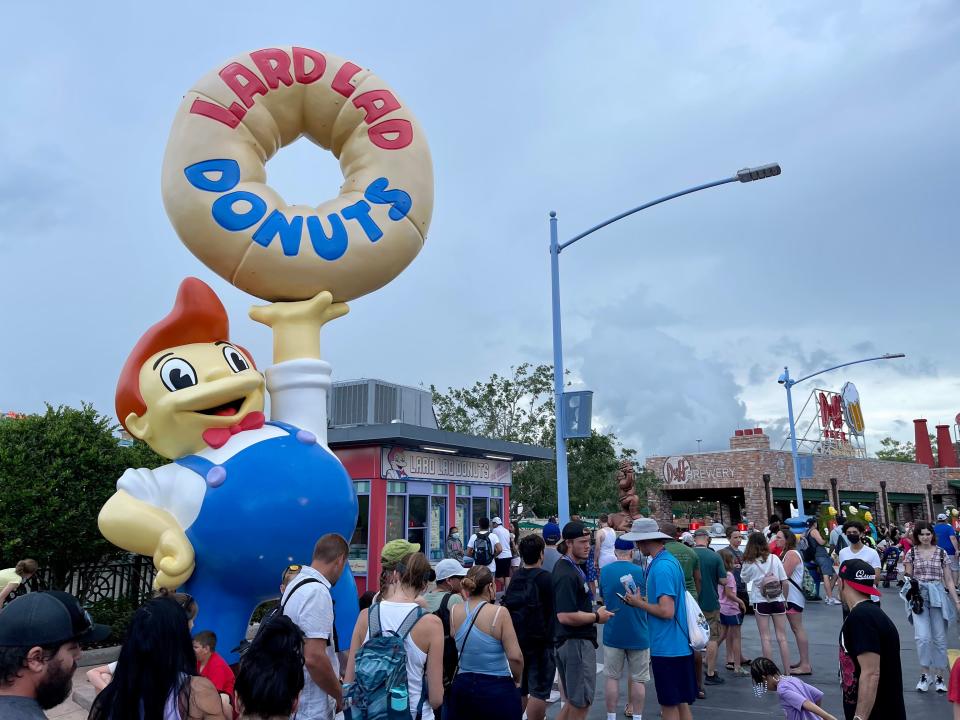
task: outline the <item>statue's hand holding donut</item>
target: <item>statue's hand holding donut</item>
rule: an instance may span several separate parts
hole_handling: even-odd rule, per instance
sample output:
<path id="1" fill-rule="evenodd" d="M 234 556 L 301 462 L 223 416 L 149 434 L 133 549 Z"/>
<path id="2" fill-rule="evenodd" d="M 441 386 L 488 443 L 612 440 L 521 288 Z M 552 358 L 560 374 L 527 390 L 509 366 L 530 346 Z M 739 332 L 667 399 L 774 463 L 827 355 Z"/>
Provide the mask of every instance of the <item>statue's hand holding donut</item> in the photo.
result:
<path id="1" fill-rule="evenodd" d="M 252 307 L 249 314 L 252 319 L 273 328 L 274 334 L 274 362 L 279 363 L 289 360 L 306 358 L 320 359 L 319 337 L 322 326 L 328 322 L 347 314 L 349 309 L 346 303 L 334 302 L 330 292 L 322 291 L 309 300 L 273 303 L 269 305 Z"/>

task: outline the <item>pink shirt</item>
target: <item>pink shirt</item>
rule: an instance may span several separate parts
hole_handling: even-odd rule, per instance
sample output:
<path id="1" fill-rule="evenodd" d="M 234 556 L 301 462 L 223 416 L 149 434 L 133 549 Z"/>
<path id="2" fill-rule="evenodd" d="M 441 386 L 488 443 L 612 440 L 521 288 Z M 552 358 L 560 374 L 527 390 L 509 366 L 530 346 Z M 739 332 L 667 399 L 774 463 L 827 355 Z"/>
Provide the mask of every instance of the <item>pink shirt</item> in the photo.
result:
<path id="1" fill-rule="evenodd" d="M 720 606 L 720 614 L 727 616 L 733 616 L 739 614 L 740 610 L 739 605 L 733 600 L 726 597 L 725 588 L 731 589 L 736 596 L 736 578 L 732 572 L 728 572 L 724 583 L 718 585 L 718 591 Z"/>

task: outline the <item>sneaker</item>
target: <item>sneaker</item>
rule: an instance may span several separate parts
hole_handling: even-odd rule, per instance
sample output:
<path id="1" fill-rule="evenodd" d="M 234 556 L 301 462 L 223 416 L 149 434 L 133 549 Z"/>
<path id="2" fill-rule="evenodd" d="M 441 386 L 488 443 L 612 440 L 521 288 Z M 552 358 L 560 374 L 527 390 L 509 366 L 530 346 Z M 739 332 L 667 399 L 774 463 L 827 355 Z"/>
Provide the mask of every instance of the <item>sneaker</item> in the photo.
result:
<path id="1" fill-rule="evenodd" d="M 937 693 L 947 693 L 947 687 L 942 676 L 938 675 L 936 678 L 935 688 Z"/>
<path id="2" fill-rule="evenodd" d="M 724 680 L 716 671 L 713 675 L 709 674 L 705 674 L 705 684 L 715 685 L 724 684 Z"/>
<path id="3" fill-rule="evenodd" d="M 921 674 L 920 679 L 916 686 L 916 690 L 919 692 L 927 692 L 929 688 L 929 680 L 925 674 Z"/>
<path id="4" fill-rule="evenodd" d="M 740 676 L 751 676 L 751 672 L 749 668 L 744 666 L 740 666 L 735 672 L 735 675 Z"/>

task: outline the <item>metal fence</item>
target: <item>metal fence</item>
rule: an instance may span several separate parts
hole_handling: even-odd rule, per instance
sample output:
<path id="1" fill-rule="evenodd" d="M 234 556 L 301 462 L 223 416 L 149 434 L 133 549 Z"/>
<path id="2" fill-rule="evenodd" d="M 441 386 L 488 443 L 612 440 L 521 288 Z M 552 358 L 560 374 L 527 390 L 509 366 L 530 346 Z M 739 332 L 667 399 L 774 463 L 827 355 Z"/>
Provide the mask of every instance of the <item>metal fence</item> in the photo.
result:
<path id="1" fill-rule="evenodd" d="M 150 559 L 143 556 L 136 555 L 123 559 L 119 559 L 104 563 L 86 564 L 73 568 L 68 575 L 64 590 L 74 595 L 85 605 L 104 600 L 129 600 L 137 606 L 150 595 L 155 574 L 155 570 Z M 50 589 L 54 586 L 52 574 L 48 569 L 42 568 L 30 582 L 32 591 Z"/>

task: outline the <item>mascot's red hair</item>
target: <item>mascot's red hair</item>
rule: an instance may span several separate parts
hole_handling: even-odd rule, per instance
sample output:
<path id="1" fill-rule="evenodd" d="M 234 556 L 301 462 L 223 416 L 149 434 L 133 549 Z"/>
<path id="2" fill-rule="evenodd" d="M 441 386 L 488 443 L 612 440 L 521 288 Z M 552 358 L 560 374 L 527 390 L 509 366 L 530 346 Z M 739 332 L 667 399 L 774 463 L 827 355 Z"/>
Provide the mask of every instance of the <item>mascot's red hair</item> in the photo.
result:
<path id="1" fill-rule="evenodd" d="M 218 341 L 229 341 L 229 320 L 224 306 L 211 288 L 198 278 L 188 277 L 180 285 L 173 308 L 168 315 L 154 325 L 140 338 L 127 359 L 120 374 L 115 397 L 115 406 L 118 419 L 126 427 L 125 420 L 131 412 L 142 416 L 147 408 L 140 391 L 139 377 L 143 364 L 152 356 L 165 349 L 196 343 L 210 343 Z M 245 349 L 237 345 L 252 362 L 252 357 Z"/>

